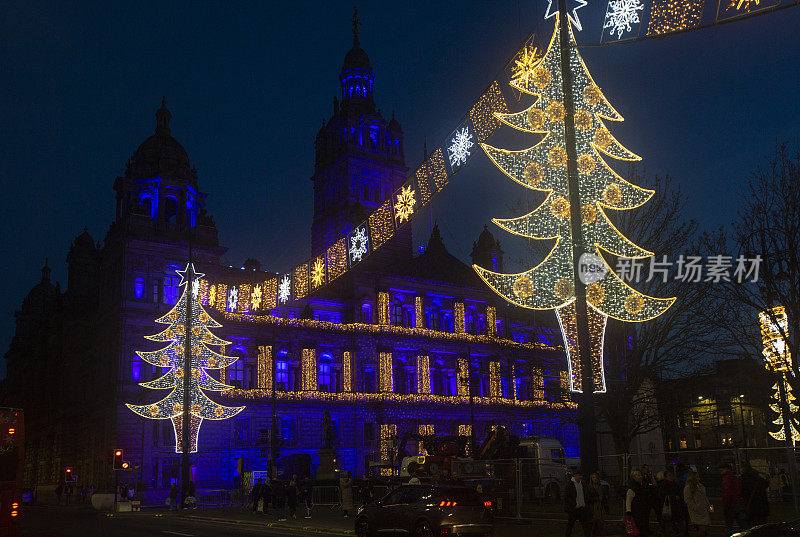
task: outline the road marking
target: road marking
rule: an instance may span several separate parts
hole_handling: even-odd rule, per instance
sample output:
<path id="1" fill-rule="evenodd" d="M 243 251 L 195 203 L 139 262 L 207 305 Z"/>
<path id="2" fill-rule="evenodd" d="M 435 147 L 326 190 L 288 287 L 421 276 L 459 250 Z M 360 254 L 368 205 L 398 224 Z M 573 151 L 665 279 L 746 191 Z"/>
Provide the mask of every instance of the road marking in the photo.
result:
<path id="1" fill-rule="evenodd" d="M 196 537 L 196 534 L 191 534 L 178 532 L 165 530 L 162 530 L 162 533 L 184 536 L 185 537 Z"/>

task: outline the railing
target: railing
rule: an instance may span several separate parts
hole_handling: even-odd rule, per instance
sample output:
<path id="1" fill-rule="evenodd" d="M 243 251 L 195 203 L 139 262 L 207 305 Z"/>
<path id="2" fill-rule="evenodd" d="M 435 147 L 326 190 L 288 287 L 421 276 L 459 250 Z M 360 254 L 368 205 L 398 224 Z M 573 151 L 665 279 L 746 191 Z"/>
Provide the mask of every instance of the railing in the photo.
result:
<path id="1" fill-rule="evenodd" d="M 316 506 L 337 506 L 341 504 L 340 494 L 340 490 L 338 486 L 314 486 L 312 489 L 312 503 Z"/>

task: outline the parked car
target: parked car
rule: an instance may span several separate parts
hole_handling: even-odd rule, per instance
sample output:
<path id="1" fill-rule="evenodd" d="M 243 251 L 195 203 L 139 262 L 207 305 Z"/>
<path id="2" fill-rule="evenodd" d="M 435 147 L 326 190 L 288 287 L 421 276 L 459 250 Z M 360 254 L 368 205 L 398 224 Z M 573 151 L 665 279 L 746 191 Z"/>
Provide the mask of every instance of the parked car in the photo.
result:
<path id="1" fill-rule="evenodd" d="M 378 501 L 365 505 L 358 510 L 355 522 L 355 530 L 358 537 L 371 537 L 381 533 L 401 533 L 418 537 L 430 537 L 442 535 L 465 535 L 491 537 L 494 527 L 490 501 L 483 498 L 476 492 L 468 487 L 451 485 L 403 485 L 392 491 Z"/>
<path id="2" fill-rule="evenodd" d="M 800 520 L 796 520 L 791 522 L 771 523 L 758 526 L 733 534 L 732 537 L 800 537 Z"/>

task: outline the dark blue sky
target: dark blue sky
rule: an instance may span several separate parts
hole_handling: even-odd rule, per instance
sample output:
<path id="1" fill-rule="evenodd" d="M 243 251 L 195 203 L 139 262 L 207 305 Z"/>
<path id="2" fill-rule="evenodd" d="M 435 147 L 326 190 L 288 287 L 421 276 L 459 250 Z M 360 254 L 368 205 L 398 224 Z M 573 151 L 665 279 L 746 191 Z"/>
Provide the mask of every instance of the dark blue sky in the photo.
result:
<path id="1" fill-rule="evenodd" d="M 113 181 L 140 142 L 155 131 L 154 113 L 164 93 L 173 116 L 171 133 L 183 144 L 198 169 L 201 189 L 208 193 L 209 212 L 214 215 L 231 265 L 256 256 L 270 269 L 285 270 L 308 256 L 312 204 L 313 140 L 323 118 L 330 117 L 341 61 L 351 45 L 352 2 L 48 2 L 34 0 L 6 3 L 0 26 L 0 172 L 2 183 L 4 277 L 1 281 L 0 345 L 5 349 L 13 330 L 13 312 L 38 278 L 45 256 L 50 258 L 54 278 L 65 286 L 67 247 L 85 224 L 95 239 L 101 241 L 114 214 Z M 800 7 L 667 39 L 581 50 L 592 74 L 626 121 L 609 127 L 622 143 L 643 157 L 648 173 L 670 173 L 691 199 L 690 214 L 708 228 L 731 222 L 747 178 L 782 139 L 797 145 L 800 114 Z M 414 167 L 421 158 L 424 135 L 431 146 L 440 143 L 529 32 L 538 27 L 545 42 L 553 24 L 540 22 L 545 0 L 493 2 L 421 2 L 370 2 L 360 6 L 361 40 L 376 73 L 375 97 L 387 118 L 394 108 L 405 132 L 407 164 Z M 524 194 L 479 155 L 432 205 L 450 251 L 466 260 L 473 241 L 490 217 L 505 217 L 514 198 Z M 580 13 L 585 26 L 578 43 L 598 43 L 605 2 L 591 1 Z M 427 219 L 415 224 L 416 241 L 427 240 Z M 508 237 L 494 228 L 496 236 L 513 249 Z"/>

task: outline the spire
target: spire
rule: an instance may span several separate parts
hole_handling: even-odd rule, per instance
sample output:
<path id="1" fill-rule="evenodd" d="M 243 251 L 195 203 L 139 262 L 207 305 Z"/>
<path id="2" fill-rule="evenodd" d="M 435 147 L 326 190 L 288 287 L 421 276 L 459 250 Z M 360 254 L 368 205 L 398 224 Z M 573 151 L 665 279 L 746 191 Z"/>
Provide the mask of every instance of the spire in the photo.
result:
<path id="1" fill-rule="evenodd" d="M 50 281 L 51 270 L 49 266 L 48 259 L 47 257 L 44 265 L 41 270 L 42 278 L 42 283 L 49 283 Z"/>
<path id="2" fill-rule="evenodd" d="M 170 136 L 170 129 L 169 122 L 172 116 L 170 112 L 166 107 L 165 100 L 165 96 L 162 96 L 162 100 L 161 107 L 157 110 L 156 115 L 157 120 L 156 133 L 158 135 L 163 135 Z"/>
<path id="3" fill-rule="evenodd" d="M 358 47 L 360 45 L 358 36 L 359 32 L 359 25 L 362 23 L 358 17 L 357 11 L 357 7 L 358 6 L 354 5 L 354 13 L 351 19 L 353 30 L 352 30 L 354 35 L 353 44 L 354 47 Z"/>

